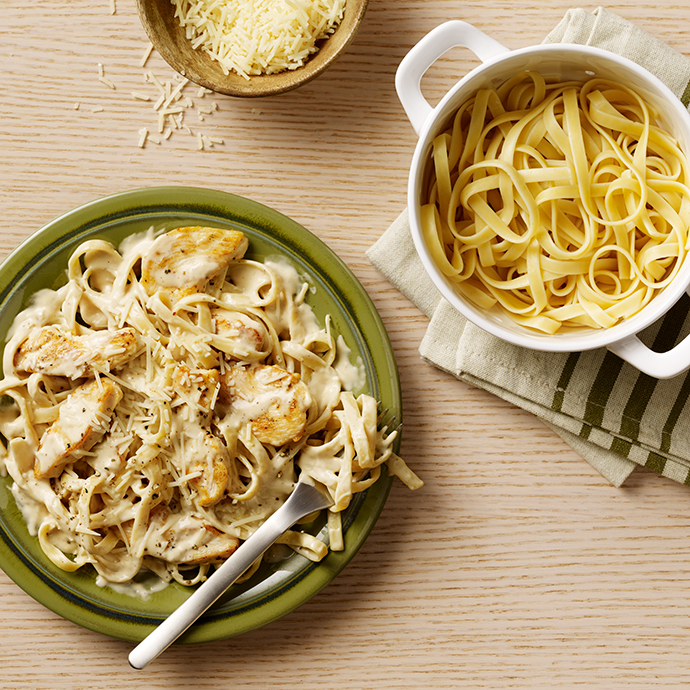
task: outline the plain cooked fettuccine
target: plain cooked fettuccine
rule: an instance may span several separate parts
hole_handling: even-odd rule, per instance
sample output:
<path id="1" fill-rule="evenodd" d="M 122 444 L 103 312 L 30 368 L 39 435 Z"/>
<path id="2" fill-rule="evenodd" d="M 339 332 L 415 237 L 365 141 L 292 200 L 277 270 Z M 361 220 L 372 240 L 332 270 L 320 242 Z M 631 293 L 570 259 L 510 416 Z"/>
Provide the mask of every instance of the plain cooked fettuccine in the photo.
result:
<path id="1" fill-rule="evenodd" d="M 656 114 L 633 90 L 596 78 L 583 84 L 544 79 L 539 73 L 524 72 L 495 89 L 484 89 L 460 106 L 447 130 L 434 138 L 431 171 L 421 211 L 423 233 L 435 263 L 464 296 L 483 309 L 496 308 L 519 324 L 551 334 L 563 327 L 608 328 L 643 308 L 677 273 L 686 255 L 690 222 L 690 165 L 676 141 L 656 124 Z"/>
<path id="2" fill-rule="evenodd" d="M 1 392 L 9 402 L 2 409 L 0 428 L 4 442 L 0 466 L 14 480 L 12 491 L 32 533 L 37 535 L 44 553 L 61 568 L 71 571 L 90 563 L 105 582 L 128 583 L 143 569 L 188 585 L 203 580 L 210 566 L 228 557 L 289 495 L 300 471 L 332 495 L 334 505 L 327 517 L 330 549 L 344 548 L 339 518 L 355 494 L 376 482 L 384 463 L 411 488 L 422 484 L 391 449 L 396 433 L 379 428 L 377 402 L 365 393 L 356 397 L 347 383 L 357 373 L 344 342 L 320 326 L 304 298 L 309 287 L 286 262 L 244 260 L 247 241 L 240 232 L 182 227 L 156 237 L 152 231 L 125 241 L 119 251 L 106 241 L 90 240 L 79 246 L 69 261 L 67 284 L 58 290 L 42 290 L 15 320 L 4 353 Z M 329 547 L 306 532 L 290 531 L 279 540 L 315 561 L 323 558 Z"/>

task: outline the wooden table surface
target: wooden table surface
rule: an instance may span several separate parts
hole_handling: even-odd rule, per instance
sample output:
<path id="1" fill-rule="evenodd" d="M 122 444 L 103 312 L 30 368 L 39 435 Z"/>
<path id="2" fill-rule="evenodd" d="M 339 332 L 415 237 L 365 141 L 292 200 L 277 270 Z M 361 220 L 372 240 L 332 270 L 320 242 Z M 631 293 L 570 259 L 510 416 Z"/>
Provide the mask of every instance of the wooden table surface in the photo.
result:
<path id="1" fill-rule="evenodd" d="M 371 536 L 343 573 L 319 594 L 291 614 L 259 630 L 225 641 L 174 648 L 144 671 L 133 671 L 126 661 L 131 644 L 85 630 L 45 609 L 0 572 L 0 688 L 290 688 L 311 689 L 483 688 L 681 688 L 690 682 L 687 642 L 690 631 L 690 489 L 640 468 L 620 490 L 613 487 L 535 417 L 484 392 L 471 388 L 419 360 L 418 349 L 427 319 L 374 270 L 363 254 L 403 209 L 407 172 L 416 138 L 394 93 L 394 71 L 408 49 L 438 23 L 457 17 L 471 22 L 512 49 L 538 43 L 569 8 L 564 0 L 545 3 L 527 0 L 371 0 L 364 24 L 346 54 L 326 73 L 298 91 L 262 100 L 243 100 L 217 95 L 204 96 L 218 108 L 192 128 L 224 142 L 199 151 L 196 136 L 178 132 L 160 144 L 138 145 L 142 127 L 155 134 L 157 121 L 152 103 L 135 99 L 131 92 L 151 92 L 139 63 L 148 43 L 131 0 L 92 0 L 2 0 L 0 20 L 0 256 L 59 214 L 96 198 L 134 188 L 163 185 L 198 185 L 238 194 L 275 208 L 308 228 L 342 257 L 369 291 L 390 334 L 402 380 L 405 425 L 401 453 L 427 484 L 416 493 L 396 485 Z M 630 0 L 606 6 L 690 56 L 690 6 Z M 477 61 L 458 49 L 442 59 L 424 79 L 424 91 L 433 102 Z M 170 68 L 154 53 L 145 66 L 160 78 L 171 79 Z M 99 81 L 99 62 L 115 90 Z"/>

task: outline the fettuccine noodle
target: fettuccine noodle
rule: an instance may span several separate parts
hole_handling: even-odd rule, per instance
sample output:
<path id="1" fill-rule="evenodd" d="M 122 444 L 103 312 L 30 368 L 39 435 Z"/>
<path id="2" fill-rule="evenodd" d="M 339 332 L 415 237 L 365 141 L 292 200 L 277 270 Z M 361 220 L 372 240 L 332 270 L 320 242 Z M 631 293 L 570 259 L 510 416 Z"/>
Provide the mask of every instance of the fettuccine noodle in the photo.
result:
<path id="1" fill-rule="evenodd" d="M 30 530 L 51 562 L 69 572 L 90 563 L 103 583 L 129 583 L 141 572 L 153 572 L 163 580 L 192 584 L 203 580 L 213 565 L 224 560 L 287 499 L 300 473 L 330 494 L 335 504 L 328 513 L 328 545 L 305 531 L 290 530 L 279 541 L 315 561 L 344 546 L 340 516 L 355 496 L 375 483 L 384 465 L 413 489 L 422 484 L 391 448 L 397 432 L 380 426 L 377 400 L 351 392 L 365 382 L 344 341 L 319 324 L 305 297 L 311 288 L 284 259 L 258 262 L 243 258 L 248 243 L 241 233 L 207 228 L 181 228 L 156 237 L 152 231 L 126 240 L 118 250 L 106 241 L 90 240 L 78 247 L 69 261 L 67 284 L 57 290 L 42 290 L 15 320 L 4 352 L 0 428 L 3 439 L 0 468 L 13 479 L 12 492 Z"/>
<path id="2" fill-rule="evenodd" d="M 432 164 L 421 210 L 422 231 L 434 261 L 462 295 L 482 309 L 496 308 L 516 323 L 550 334 L 573 327 L 607 328 L 638 312 L 675 277 L 687 254 L 690 219 L 690 172 L 687 159 L 676 141 L 656 124 L 656 114 L 634 91 L 597 77 L 585 83 L 552 81 L 531 70 L 516 76 L 496 89 L 483 89 L 459 107 L 449 127 L 433 141 Z"/>

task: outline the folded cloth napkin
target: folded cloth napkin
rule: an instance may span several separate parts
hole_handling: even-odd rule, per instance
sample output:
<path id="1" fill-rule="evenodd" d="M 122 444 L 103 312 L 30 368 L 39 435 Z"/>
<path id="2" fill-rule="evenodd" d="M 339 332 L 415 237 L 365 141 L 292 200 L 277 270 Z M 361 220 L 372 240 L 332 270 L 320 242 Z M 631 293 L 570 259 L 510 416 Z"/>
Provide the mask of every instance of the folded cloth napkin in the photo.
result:
<path id="1" fill-rule="evenodd" d="M 484 389 L 538 416 L 616 487 L 621 485 L 637 465 L 643 465 L 681 483 L 690 484 L 690 434 L 687 429 L 690 374 L 659 381 L 636 370 L 605 349 L 579 353 L 547 353 L 518 348 L 490 335 L 463 318 L 441 296 L 425 272 L 412 243 L 407 211 L 403 212 L 366 255 L 373 266 L 431 319 L 419 350 L 423 359 L 472 385 Z M 590 45 L 621 54 L 656 74 L 687 106 L 690 99 L 690 60 L 635 26 L 601 7 L 591 13 L 581 9 L 569 10 L 562 21 L 546 38 L 545 43 L 564 42 Z M 653 350 L 666 351 L 690 331 L 690 298 L 685 297 L 658 323 L 640 336 Z"/>

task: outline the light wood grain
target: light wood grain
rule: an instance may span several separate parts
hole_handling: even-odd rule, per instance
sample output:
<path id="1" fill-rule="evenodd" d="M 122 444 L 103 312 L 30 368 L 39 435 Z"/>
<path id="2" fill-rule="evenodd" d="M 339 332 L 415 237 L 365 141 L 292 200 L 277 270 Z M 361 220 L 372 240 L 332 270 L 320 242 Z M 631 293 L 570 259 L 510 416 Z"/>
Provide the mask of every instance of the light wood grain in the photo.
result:
<path id="1" fill-rule="evenodd" d="M 371 0 L 362 29 L 345 55 L 327 72 L 303 89 L 257 102 L 207 95 L 219 108 L 196 127 L 225 141 L 211 150 L 197 151 L 195 138 L 177 133 L 162 145 L 137 146 L 139 128 L 157 129 L 152 104 L 135 100 L 130 93 L 146 89 L 139 63 L 147 42 L 132 0 L 116 0 L 117 13 L 111 16 L 109 0 L 3 0 L 0 27 L 0 204 L 3 216 L 0 256 L 57 215 L 101 196 L 138 187 L 169 184 L 200 185 L 244 195 L 287 214 L 319 236 L 347 262 L 373 298 L 388 329 L 400 369 L 404 400 L 403 456 L 427 483 L 418 493 L 396 486 L 372 535 L 346 570 L 327 588 L 295 612 L 259 630 L 231 640 L 172 650 L 143 672 L 131 671 L 126 660 L 131 645 L 80 628 L 44 609 L 0 572 L 0 687 L 5 688 L 226 688 L 463 688 L 499 690 L 510 688 L 682 688 L 690 682 L 686 644 L 690 628 L 690 554 L 688 549 L 690 489 L 639 469 L 622 489 L 613 488 L 536 418 L 484 392 L 470 388 L 420 361 L 418 350 L 427 320 L 369 265 L 363 253 L 404 207 L 406 175 L 416 138 L 395 96 L 394 71 L 407 50 L 429 30 L 446 19 L 465 18 L 512 49 L 536 43 L 563 17 L 567 2 L 407 0 Z M 690 53 L 690 7 L 634 0 L 607 6 L 682 52 Z M 476 63 L 466 52 L 453 50 L 424 79 L 425 92 L 432 101 Z M 172 71 L 154 54 L 146 67 L 167 78 Z M 98 81 L 98 62 L 118 88 L 113 91 Z"/>

